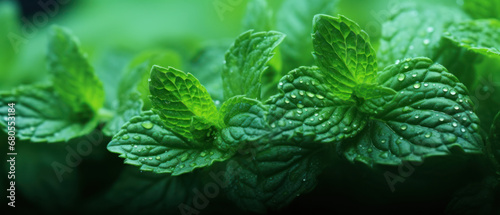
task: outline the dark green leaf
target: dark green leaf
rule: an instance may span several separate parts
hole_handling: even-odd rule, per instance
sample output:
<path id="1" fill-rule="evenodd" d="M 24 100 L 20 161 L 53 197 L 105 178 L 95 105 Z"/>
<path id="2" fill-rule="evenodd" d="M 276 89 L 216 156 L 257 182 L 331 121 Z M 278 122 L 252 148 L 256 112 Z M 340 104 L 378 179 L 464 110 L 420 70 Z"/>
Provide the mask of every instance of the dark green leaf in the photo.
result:
<path id="1" fill-rule="evenodd" d="M 360 161 L 371 165 L 375 163 L 380 164 L 398 165 L 405 161 L 421 161 L 426 157 L 450 154 L 459 151 L 467 153 L 482 153 L 484 143 L 479 132 L 479 119 L 473 111 L 473 106 L 465 86 L 442 66 L 434 63 L 428 58 L 413 58 L 389 67 L 380 73 L 379 81 L 384 87 L 388 87 L 398 91 L 396 95 L 365 101 L 361 109 L 365 112 L 372 114 L 371 121 L 364 131 L 351 141 L 344 143 L 345 156 L 352 161 Z"/>
<path id="2" fill-rule="evenodd" d="M 234 152 L 227 152 L 219 150 L 215 145 L 205 142 L 195 142 L 173 132 L 164 123 L 159 116 L 149 111 L 139 116 L 134 117 L 127 123 L 123 126 L 121 131 L 113 137 L 113 139 L 108 145 L 108 150 L 118 154 L 125 159 L 125 163 L 137 166 L 142 170 L 151 171 L 158 173 L 172 173 L 172 175 L 178 175 L 190 172 L 197 168 L 208 166 L 217 161 L 224 161 L 232 156 Z M 218 143 L 221 140 L 214 136 L 214 141 Z"/>
<path id="3" fill-rule="evenodd" d="M 498 174 L 500 175 L 500 112 L 499 112 L 494 119 L 490 130 L 490 134 L 489 141 L 487 147 L 487 151 L 488 155 L 494 164 Z"/>
<path id="4" fill-rule="evenodd" d="M 340 100 L 334 93 L 332 84 L 327 82 L 325 72 L 315 67 L 300 67 L 282 78 L 278 87 L 280 94 L 274 97 L 269 102 L 271 112 L 270 121 L 273 132 L 271 136 L 274 140 L 301 141 L 305 138 L 310 141 L 327 142 L 332 142 L 356 135 L 364 126 L 366 122 L 366 116 L 357 109 L 354 102 L 344 101 Z"/>
<path id="5" fill-rule="evenodd" d="M 15 103 L 15 132 L 18 138 L 24 140 L 29 140 L 32 142 L 57 142 L 66 141 L 73 138 L 87 134 L 95 128 L 98 122 L 96 118 L 90 115 L 86 115 L 74 112 L 70 106 L 66 105 L 64 101 L 58 96 L 52 87 L 41 86 L 35 87 L 21 87 L 9 93 L 4 93 L 0 94 L 0 114 L 3 116 L 0 121 L 0 125 L 7 133 L 9 119 L 7 118 L 8 114 L 9 103 Z"/>
<path id="6" fill-rule="evenodd" d="M 273 51 L 281 42 L 284 39 L 285 35 L 281 33 L 272 31 L 255 33 L 251 30 L 242 34 L 238 37 L 225 56 L 225 61 L 222 72 L 222 76 L 224 92 L 224 97 L 228 99 L 234 96 L 241 95 L 245 95 L 249 98 L 260 98 L 261 94 L 261 78 L 263 73 L 267 68 L 267 64 L 274 55 Z"/>

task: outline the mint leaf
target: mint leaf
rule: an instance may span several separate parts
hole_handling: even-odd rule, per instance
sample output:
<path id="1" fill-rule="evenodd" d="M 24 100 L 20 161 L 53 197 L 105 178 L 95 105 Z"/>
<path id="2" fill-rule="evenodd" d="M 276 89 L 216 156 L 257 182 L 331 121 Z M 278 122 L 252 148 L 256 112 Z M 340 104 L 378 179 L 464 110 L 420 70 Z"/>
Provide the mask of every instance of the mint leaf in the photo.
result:
<path id="1" fill-rule="evenodd" d="M 150 98 L 153 106 L 153 110 L 162 118 L 166 127 L 170 130 L 181 135 L 189 140 L 196 138 L 200 139 L 206 138 L 201 136 L 195 136 L 190 132 L 191 123 L 194 117 L 198 117 L 206 121 L 206 123 L 219 127 L 219 115 L 213 101 L 207 91 L 192 74 L 186 73 L 171 67 L 165 68 L 158 66 L 154 66 L 151 72 L 150 90 L 151 94 Z"/>
<path id="2" fill-rule="evenodd" d="M 473 17 L 478 19 L 491 18 L 500 18 L 500 1 L 496 0 L 464 0 L 463 9 L 467 12 Z"/>
<path id="3" fill-rule="evenodd" d="M 129 93 L 124 96 L 120 96 L 118 105 L 113 117 L 108 121 L 103 129 L 103 133 L 109 136 L 112 136 L 118 132 L 124 124 L 130 120 L 134 116 L 140 115 L 143 104 L 140 94 L 136 92 L 132 92 L 134 93 Z"/>
<path id="4" fill-rule="evenodd" d="M 228 188 L 226 188 L 228 198 L 237 203 L 241 208 L 252 211 L 263 213 L 268 208 L 278 209 L 288 204 L 299 195 L 307 192 L 311 190 L 316 186 L 317 180 L 316 178 L 328 164 L 328 155 L 333 153 L 330 145 L 314 144 L 302 142 L 300 143 L 293 143 L 286 141 L 281 142 L 259 145 L 255 148 L 249 148 L 250 154 L 242 155 L 236 157 L 228 162 L 226 177 L 229 182 Z"/>
<path id="5" fill-rule="evenodd" d="M 246 98 L 242 96 L 235 96 L 224 103 L 221 108 L 220 112 L 224 117 L 222 119 L 226 127 L 222 130 L 221 135 L 224 144 L 225 142 L 229 146 L 222 146 L 229 148 L 251 142 L 257 143 L 270 133 L 270 125 L 267 123 L 268 107 L 263 105 L 260 101 Z"/>
<path id="6" fill-rule="evenodd" d="M 85 55 L 80 49 L 79 44 L 76 38 L 72 36 L 68 30 L 58 27 L 53 27 L 49 43 L 49 52 L 48 56 L 49 68 L 53 75 L 53 80 L 54 88 L 60 96 L 62 101 L 69 105 L 76 112 L 89 111 L 87 107 L 94 112 L 100 109 L 104 102 L 104 92 L 102 84 L 95 74 Z"/>
<path id="7" fill-rule="evenodd" d="M 375 52 L 370 44 L 368 35 L 359 26 L 359 25 L 343 16 L 335 17 L 324 15 L 317 15 L 314 17 L 313 30 L 313 37 L 314 55 L 321 70 L 325 71 L 327 80 L 332 84 L 333 92 L 340 98 L 344 100 L 350 99 L 353 89 L 356 85 L 365 83 L 370 84 L 375 82 L 377 68 L 377 64 Z"/>
<path id="8" fill-rule="evenodd" d="M 457 61 L 461 53 L 459 50 L 451 49 L 445 44 L 441 44 L 441 37 L 448 27 L 454 23 L 470 19 L 461 10 L 451 7 L 447 7 L 435 4 L 431 5 L 424 4 L 419 6 L 411 5 L 406 5 L 391 15 L 389 19 L 382 25 L 382 37 L 377 55 L 378 57 L 379 66 L 383 68 L 403 59 L 423 56 L 431 58 L 432 60 L 449 68 L 451 64 Z"/>
<path id="9" fill-rule="evenodd" d="M 316 14 L 332 14 L 338 1 L 326 0 L 289 0 L 283 2 L 277 13 L 277 23 L 276 27 L 278 31 L 283 32 L 287 37 L 280 46 L 282 52 L 283 62 L 285 62 L 283 71 L 287 72 L 300 66 L 308 66 L 313 65 L 314 61 L 312 54 L 313 49 L 311 37 L 312 30 L 311 21 Z"/>
<path id="10" fill-rule="evenodd" d="M 227 99 L 237 95 L 245 95 L 249 98 L 260 98 L 261 94 L 261 78 L 263 73 L 267 68 L 267 64 L 273 56 L 273 51 L 281 42 L 285 36 L 281 33 L 273 31 L 255 33 L 251 30 L 240 35 L 225 55 L 225 62 L 223 66 L 222 75 L 224 93 L 224 97 Z"/>
<path id="11" fill-rule="evenodd" d="M 142 170 L 147 171 L 152 171 L 158 173 L 170 173 L 174 176 L 190 172 L 197 168 L 208 166 L 217 161 L 223 161 L 231 157 L 235 153 L 222 151 L 213 145 L 193 141 L 173 132 L 159 116 L 150 111 L 143 113 L 139 116 L 134 117 L 122 127 L 121 131 L 115 135 L 107 147 L 109 151 L 120 154 L 120 157 L 125 158 L 125 163 L 137 166 Z M 221 141 L 215 137 L 214 137 L 215 141 Z"/>
<path id="12" fill-rule="evenodd" d="M 305 140 L 323 142 L 332 142 L 356 135 L 364 126 L 367 120 L 364 114 L 357 110 L 355 101 L 344 101 L 336 97 L 333 85 L 324 80 L 328 80 L 326 72 L 316 67 L 300 67 L 282 78 L 278 87 L 280 94 L 270 99 L 270 124 L 273 130 L 271 137 L 275 140 L 279 140 L 296 141 L 300 142 Z"/>
<path id="13" fill-rule="evenodd" d="M 244 31 L 252 29 L 258 32 L 261 31 L 268 31 L 272 29 L 272 12 L 268 6 L 267 0 L 249 0 L 247 4 L 246 12 L 244 16 L 242 25 Z"/>
<path id="14" fill-rule="evenodd" d="M 0 93 L 0 114 L 3 116 L 0 121 L 0 126 L 8 133 L 9 122 L 14 121 L 7 118 L 8 115 L 9 103 L 15 103 L 15 131 L 18 138 L 22 140 L 29 140 L 32 142 L 59 142 L 66 141 L 75 137 L 84 135 L 92 131 L 98 123 L 97 119 L 89 114 L 87 115 L 79 113 L 75 113 L 71 107 L 65 104 L 52 87 L 44 86 L 36 86 L 32 87 L 20 87 L 8 93 Z"/>
<path id="15" fill-rule="evenodd" d="M 451 26 L 447 33 L 446 32 L 444 37 L 448 39 L 458 46 L 462 47 L 474 52 L 487 56 L 500 56 L 500 21 L 495 19 L 491 19 L 489 20 L 476 20 L 464 22 Z"/>
<path id="16" fill-rule="evenodd" d="M 483 141 L 479 131 L 479 119 L 473 111 L 473 105 L 469 97 L 466 87 L 462 84 L 442 66 L 434 63 L 428 58 L 408 59 L 401 63 L 387 67 L 379 76 L 379 81 L 385 87 L 389 87 L 397 91 L 396 95 L 365 101 L 361 108 L 365 112 L 372 113 L 372 119 L 366 129 L 351 141 L 343 143 L 345 157 L 352 161 L 360 161 L 369 165 L 376 164 L 398 165 L 405 161 L 421 161 L 426 157 L 450 154 L 457 151 L 462 151 L 466 153 L 482 153 Z"/>

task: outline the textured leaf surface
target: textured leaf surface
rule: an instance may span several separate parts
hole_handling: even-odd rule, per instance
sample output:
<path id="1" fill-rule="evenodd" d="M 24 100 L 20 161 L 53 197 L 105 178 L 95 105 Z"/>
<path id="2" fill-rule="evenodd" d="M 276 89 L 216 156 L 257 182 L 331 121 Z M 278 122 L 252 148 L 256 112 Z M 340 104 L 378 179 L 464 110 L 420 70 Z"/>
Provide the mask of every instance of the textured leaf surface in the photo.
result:
<path id="1" fill-rule="evenodd" d="M 313 18 L 316 14 L 332 14 L 338 1 L 326 0 L 289 0 L 283 2 L 281 7 L 277 13 L 277 23 L 276 27 L 278 31 L 282 32 L 288 36 L 286 38 L 280 46 L 282 53 L 283 61 L 287 63 L 283 64 L 285 73 L 300 66 L 311 66 L 314 62 L 312 54 L 313 49 L 311 37 L 312 29 L 311 25 Z"/>
<path id="2" fill-rule="evenodd" d="M 59 94 L 62 101 L 72 107 L 75 112 L 87 111 L 86 106 L 90 107 L 94 112 L 101 108 L 104 102 L 104 90 L 101 82 L 94 73 L 92 66 L 89 63 L 85 55 L 80 49 L 77 39 L 72 36 L 67 30 L 58 27 L 54 27 L 49 42 L 49 52 L 48 56 L 49 68 L 53 75 L 53 80 L 54 88 Z"/>
<path id="3" fill-rule="evenodd" d="M 15 103 L 15 131 L 18 138 L 24 140 L 29 140 L 32 142 L 59 142 L 68 140 L 88 133 L 94 129 L 97 124 L 97 120 L 89 115 L 84 115 L 75 113 L 70 106 L 66 105 L 56 93 L 52 87 L 39 86 L 35 87 L 21 87 L 9 93 L 4 93 L 0 94 L 0 113 L 3 116 L 0 121 L 0 125 L 7 133 L 7 122 L 12 120 L 7 119 L 8 113 L 8 103 Z"/>
<path id="4" fill-rule="evenodd" d="M 464 10 L 468 12 L 471 16 L 478 19 L 489 18 L 500 18 L 500 1 L 498 0 L 464 0 L 464 4 L 463 6 Z"/>
<path id="5" fill-rule="evenodd" d="M 121 155 L 119 156 L 125 158 L 125 163 L 137 166 L 142 170 L 151 171 L 158 173 L 172 173 L 172 175 L 178 175 L 190 172 L 197 168 L 208 166 L 217 161 L 222 161 L 231 157 L 233 153 L 227 152 L 223 152 L 213 145 L 191 141 L 171 131 L 162 121 L 159 116 L 149 111 L 144 113 L 140 116 L 134 117 L 127 123 L 123 126 L 121 131 L 113 137 L 113 139 L 108 145 L 108 150 Z"/>
<path id="6" fill-rule="evenodd" d="M 447 66 L 449 61 L 456 61 L 461 53 L 453 48 L 450 52 L 448 47 L 441 48 L 441 39 L 442 35 L 451 24 L 469 19 L 461 10 L 455 8 L 436 5 L 429 6 L 425 4 L 421 6 L 408 5 L 397 11 L 382 25 L 382 37 L 377 55 L 379 64 L 381 68 L 391 65 L 398 61 L 408 58 L 419 57 L 428 57 L 437 62 Z"/>
<path id="7" fill-rule="evenodd" d="M 118 132 L 125 123 L 129 121 L 132 117 L 140 115 L 143 104 L 141 98 L 140 94 L 136 92 L 132 93 L 125 94 L 126 97 L 121 97 L 118 102 L 119 102 L 116 112 L 112 119 L 107 122 L 105 128 L 104 126 L 103 131 L 107 136 L 112 136 Z"/>
<path id="8" fill-rule="evenodd" d="M 267 64 L 274 55 L 273 51 L 281 42 L 285 36 L 281 33 L 272 31 L 253 33 L 253 31 L 247 31 L 239 36 L 226 54 L 225 57 L 225 61 L 222 72 L 222 76 L 224 92 L 224 97 L 228 99 L 234 96 L 241 95 L 245 95 L 249 98 L 260 98 L 261 90 L 261 78 L 263 73 L 267 68 Z"/>
<path id="9" fill-rule="evenodd" d="M 427 156 L 446 155 L 458 151 L 464 151 L 468 153 L 481 153 L 484 143 L 479 132 L 479 118 L 472 112 L 473 105 L 468 95 L 468 91 L 463 84 L 459 83 L 457 78 L 450 73 L 442 66 L 438 64 L 434 64 L 428 58 L 415 58 L 406 60 L 402 63 L 388 67 L 379 75 L 379 81 L 383 86 L 392 88 L 397 92 L 396 96 L 388 96 L 381 98 L 367 101 L 363 104 L 362 111 L 373 113 L 372 120 L 363 132 L 352 141 L 344 143 L 345 149 L 345 156 L 350 160 L 360 161 L 370 165 L 374 163 L 382 164 L 399 165 L 403 161 L 420 161 Z"/>
<path id="10" fill-rule="evenodd" d="M 344 100 L 348 100 L 353 92 L 353 88 L 358 84 L 366 83 L 370 84 L 375 82 L 377 69 L 377 64 L 375 52 L 370 44 L 368 35 L 359 26 L 359 25 L 343 16 L 335 17 L 324 15 L 316 15 L 314 19 L 313 28 L 313 37 L 314 55 L 320 68 L 332 84 L 332 89 L 337 96 Z"/>
<path id="11" fill-rule="evenodd" d="M 491 19 L 489 20 L 475 20 L 461 23 L 451 26 L 447 33 L 445 34 L 445 38 L 449 39 L 458 46 L 462 47 L 480 54 L 487 56 L 500 56 L 500 21 L 495 19 Z"/>
<path id="12" fill-rule="evenodd" d="M 333 153 L 330 149 L 328 145 L 305 143 L 292 143 L 285 141 L 283 142 L 261 145 L 253 149 L 249 155 L 241 156 L 236 157 L 228 163 L 228 168 L 226 172 L 226 177 L 230 183 L 227 189 L 229 198 L 237 203 L 241 208 L 256 212 L 265 212 L 267 207 L 276 209 L 284 206 L 288 204 L 299 195 L 309 191 L 313 189 L 317 182 L 316 178 L 328 163 L 325 159 L 329 153 Z"/>
<path id="13" fill-rule="evenodd" d="M 155 111 L 163 120 L 167 128 L 179 134 L 188 139 L 202 138 L 198 136 L 194 136 L 191 132 L 191 123 L 194 116 L 202 119 L 214 126 L 218 125 L 219 116 L 216 108 L 210 96 L 207 91 L 193 75 L 185 73 L 172 67 L 165 68 L 157 66 L 154 66 L 151 73 L 150 90 L 151 94 L 150 98 Z"/>
<path id="14" fill-rule="evenodd" d="M 224 115 L 223 119 L 225 126 L 222 130 L 221 135 L 224 143 L 234 146 L 250 142 L 257 142 L 267 136 L 270 132 L 270 127 L 267 121 L 268 107 L 264 106 L 260 101 L 250 99 L 240 96 L 236 96 L 226 101 L 221 108 L 220 113 Z"/>
<path id="15" fill-rule="evenodd" d="M 271 114 L 270 121 L 273 132 L 271 136 L 274 139 L 301 141 L 307 140 L 323 142 L 332 142 L 353 136 L 363 128 L 366 122 L 366 116 L 357 109 L 354 102 L 343 101 L 334 95 L 332 90 L 333 86 L 325 81 L 327 79 L 325 73 L 316 67 L 300 67 L 282 78 L 278 87 L 280 94 L 274 97 L 269 101 Z"/>

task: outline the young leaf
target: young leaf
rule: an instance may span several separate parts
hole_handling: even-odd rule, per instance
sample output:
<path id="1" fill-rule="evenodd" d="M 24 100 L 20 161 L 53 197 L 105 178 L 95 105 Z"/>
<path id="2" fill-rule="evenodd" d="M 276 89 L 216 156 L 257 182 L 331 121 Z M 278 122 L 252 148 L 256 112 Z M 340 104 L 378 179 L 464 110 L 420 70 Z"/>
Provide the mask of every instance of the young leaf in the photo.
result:
<path id="1" fill-rule="evenodd" d="M 0 126 L 8 133 L 9 122 L 14 121 L 15 125 L 10 125 L 10 127 L 15 127 L 15 132 L 18 138 L 22 140 L 29 140 L 32 142 L 59 142 L 66 141 L 73 138 L 87 134 L 94 129 L 98 122 L 96 118 L 92 118 L 91 114 L 87 115 L 74 112 L 71 107 L 65 104 L 52 87 L 44 86 L 37 86 L 33 87 L 21 87 L 9 93 L 0 93 L 0 113 L 3 116 L 0 121 Z M 15 121 L 8 118 L 9 108 L 8 103 L 14 103 L 15 113 Z"/>
<path id="2" fill-rule="evenodd" d="M 467 12 L 473 17 L 477 19 L 496 18 L 500 18 L 500 1 L 498 0 L 464 0 L 463 9 Z"/>
<path id="3" fill-rule="evenodd" d="M 246 12 L 244 16 L 242 26 L 243 24 L 243 30 L 246 31 L 252 29 L 258 32 L 263 31 L 267 31 L 271 30 L 272 22 L 272 12 L 268 6 L 267 0 L 249 0 L 247 4 Z"/>
<path id="4" fill-rule="evenodd" d="M 68 30 L 58 27 L 54 27 L 49 42 L 49 52 L 48 56 L 49 68 L 53 75 L 53 80 L 54 88 L 59 94 L 63 102 L 69 105 L 76 112 L 88 111 L 86 106 L 90 107 L 90 110 L 95 112 L 101 108 L 104 102 L 104 92 L 102 83 L 95 74 L 85 55 L 80 49 L 77 39 L 73 37 Z"/>
<path id="5" fill-rule="evenodd" d="M 362 132 L 352 141 L 344 143 L 345 156 L 350 160 L 357 160 L 371 165 L 375 163 L 380 164 L 398 165 L 405 161 L 421 161 L 426 157 L 450 154 L 457 151 L 462 151 L 466 153 L 481 153 L 484 144 L 479 131 L 479 118 L 472 112 L 473 105 L 468 95 L 467 89 L 451 74 L 441 65 L 435 64 L 428 58 L 416 58 L 406 60 L 402 63 L 390 66 L 380 73 L 379 81 L 385 87 L 393 88 L 398 93 L 394 96 L 389 96 L 365 101 L 360 110 L 372 114 L 372 119 L 366 129 Z"/>
<path id="6" fill-rule="evenodd" d="M 271 113 L 270 122 L 274 133 L 270 136 L 275 140 L 279 140 L 296 141 L 300 142 L 305 140 L 323 142 L 332 142 L 356 135 L 364 126 L 366 122 L 365 114 L 361 113 L 356 107 L 355 101 L 344 101 L 340 99 L 334 94 L 333 85 L 324 80 L 328 80 L 326 72 L 316 67 L 300 67 L 282 78 L 278 87 L 280 94 L 274 97 L 269 101 Z"/>
<path id="7" fill-rule="evenodd" d="M 222 120 L 226 127 L 221 131 L 222 142 L 228 144 L 228 146 L 223 145 L 228 148 L 251 142 L 257 142 L 267 136 L 270 131 L 270 125 L 267 123 L 268 107 L 263 105 L 260 101 L 246 98 L 242 96 L 235 96 L 225 102 L 221 108 L 220 113 L 224 116 Z"/>
<path id="8" fill-rule="evenodd" d="M 332 153 L 330 145 L 315 144 L 307 143 L 291 143 L 287 141 L 273 143 L 262 145 L 249 149 L 250 154 L 238 156 L 228 162 L 227 166 L 226 177 L 229 183 L 227 190 L 228 196 L 231 200 L 235 201 L 241 208 L 252 211 L 262 213 L 268 208 L 278 209 L 289 204 L 296 197 L 311 190 L 315 187 L 317 182 L 316 178 L 328 164 L 328 155 Z"/>
<path id="9" fill-rule="evenodd" d="M 284 33 L 287 37 L 280 46 L 282 52 L 283 62 L 285 62 L 283 71 L 287 72 L 300 66 L 311 66 L 314 62 L 312 54 L 313 48 L 311 38 L 312 29 L 311 22 L 315 14 L 332 14 L 338 1 L 326 0 L 289 0 L 283 2 L 277 13 L 277 30 Z"/>
<path id="10" fill-rule="evenodd" d="M 314 55 L 321 70 L 323 70 L 327 78 L 332 84 L 333 92 L 340 98 L 344 100 L 350 99 L 354 87 L 359 84 L 374 84 L 377 70 L 377 64 L 375 52 L 370 44 L 368 35 L 359 26 L 359 25 L 343 16 L 335 17 L 324 15 L 317 15 L 314 17 L 313 30 L 313 37 Z"/>
<path id="11" fill-rule="evenodd" d="M 267 68 L 267 64 L 273 56 L 273 51 L 281 42 L 285 36 L 284 34 L 274 31 L 253 33 L 252 29 L 240 35 L 225 55 L 225 62 L 223 66 L 222 75 L 224 93 L 224 97 L 228 99 L 234 96 L 241 95 L 245 95 L 249 98 L 260 98 L 261 90 L 261 83 L 260 81 L 263 73 Z"/>
<path id="12" fill-rule="evenodd" d="M 446 32 L 444 37 L 448 39 L 458 46 L 486 56 L 500 56 L 500 21 L 495 19 L 490 19 L 488 20 L 476 20 L 464 22 L 451 26 L 447 33 Z"/>
<path id="13" fill-rule="evenodd" d="M 213 126 L 219 126 L 219 116 L 213 101 L 207 91 L 193 75 L 185 73 L 172 67 L 165 68 L 158 66 L 154 66 L 151 71 L 150 90 L 151 94 L 150 98 L 155 112 L 161 117 L 164 122 L 166 127 L 170 130 L 181 135 L 189 140 L 195 139 L 205 138 L 201 136 L 194 136 L 191 132 L 191 124 L 194 117 L 199 117 L 207 123 Z"/>
<path id="14" fill-rule="evenodd" d="M 468 19 L 468 16 L 459 9 L 437 5 L 424 5 L 419 6 L 407 5 L 390 16 L 390 19 L 383 23 L 382 30 L 382 38 L 380 42 L 380 47 L 377 54 L 378 58 L 379 66 L 383 68 L 403 59 L 423 56 L 431 58 L 433 61 L 449 67 L 451 63 L 456 62 L 461 53 L 459 50 L 453 49 L 450 52 L 448 46 L 443 46 L 440 41 L 443 33 L 451 24 Z"/>
<path id="15" fill-rule="evenodd" d="M 231 157 L 235 151 L 221 151 L 214 145 L 196 142 L 173 132 L 159 116 L 150 111 L 143 113 L 139 116 L 134 117 L 122 127 L 121 131 L 113 137 L 113 139 L 108 145 L 108 150 L 114 153 L 118 153 L 121 157 L 125 158 L 125 163 L 137 166 L 142 170 L 151 171 L 158 173 L 172 173 L 172 175 L 178 175 L 190 172 L 197 168 L 208 166 L 217 161 L 223 161 Z"/>

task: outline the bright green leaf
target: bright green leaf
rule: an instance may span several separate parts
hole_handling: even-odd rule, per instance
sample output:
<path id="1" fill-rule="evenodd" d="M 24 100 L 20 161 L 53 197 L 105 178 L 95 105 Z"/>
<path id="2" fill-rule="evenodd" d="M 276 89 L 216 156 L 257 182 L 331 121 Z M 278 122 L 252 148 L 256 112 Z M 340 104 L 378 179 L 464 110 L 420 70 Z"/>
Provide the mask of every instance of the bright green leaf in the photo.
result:
<path id="1" fill-rule="evenodd" d="M 269 101 L 270 105 L 270 124 L 274 133 L 270 136 L 275 140 L 300 141 L 306 140 L 324 142 L 332 142 L 356 135 L 364 126 L 366 122 L 366 116 L 358 110 L 355 102 L 343 101 L 334 95 L 333 86 L 324 80 L 327 80 L 325 72 L 315 67 L 300 67 L 282 78 L 278 87 L 280 94 L 274 97 Z"/>
<path id="2" fill-rule="evenodd" d="M 500 56 L 500 21 L 495 19 L 488 20 L 476 20 L 464 22 L 451 26 L 446 33 L 444 37 L 448 39 L 458 46 L 486 56 Z"/>
<path id="3" fill-rule="evenodd" d="M 265 32 L 259 32 L 255 33 L 251 30 L 242 34 L 238 37 L 225 56 L 225 61 L 222 72 L 222 76 L 224 92 L 224 97 L 228 99 L 234 96 L 241 95 L 245 95 L 249 98 L 260 98 L 261 90 L 261 78 L 263 73 L 267 68 L 267 64 L 274 55 L 273 51 L 281 42 L 284 39 L 285 35 L 281 33 L 273 31 Z"/>
<path id="4" fill-rule="evenodd" d="M 197 168 L 208 166 L 217 161 L 222 161 L 226 160 L 232 156 L 234 152 L 227 152 L 219 150 L 214 144 L 202 143 L 188 140 L 183 136 L 171 131 L 160 117 L 152 112 L 148 111 L 139 116 L 134 117 L 127 123 L 123 126 L 121 131 L 113 137 L 107 148 L 111 152 L 120 154 L 120 157 L 125 158 L 125 163 L 137 166 L 142 170 L 147 171 L 152 171 L 158 173 L 172 173 L 172 175 L 178 175 L 190 172 Z M 220 140 L 216 137 L 213 137 L 217 143 Z"/>
<path id="5" fill-rule="evenodd" d="M 59 94 L 63 102 L 71 106 L 75 112 L 83 112 L 87 111 L 87 105 L 94 112 L 98 110 L 103 106 L 104 100 L 104 90 L 101 82 L 94 73 L 93 67 L 89 64 L 85 54 L 80 49 L 78 40 L 67 30 L 59 27 L 54 27 L 49 42 L 49 52 L 48 56 L 49 68 L 53 75 L 53 80 L 54 88 Z"/>
<path id="6" fill-rule="evenodd" d="M 13 121 L 8 118 L 9 103 L 15 103 L 15 132 L 18 138 L 22 140 L 29 140 L 32 142 L 57 142 L 66 141 L 75 137 L 84 135 L 92 131 L 97 126 L 97 120 L 90 115 L 86 115 L 74 112 L 71 107 L 65 104 L 52 87 L 40 86 L 35 87 L 21 87 L 9 93 L 4 93 L 0 94 L 0 112 L 3 117 L 0 121 L 0 125 L 7 133 L 8 122 Z"/>
<path id="7" fill-rule="evenodd" d="M 467 12 L 473 17 L 478 19 L 491 18 L 500 18 L 500 1 L 498 0 L 464 0 L 463 9 Z"/>
<path id="8" fill-rule="evenodd" d="M 343 144 L 345 155 L 350 161 L 360 161 L 371 165 L 375 163 L 380 164 L 398 165 L 405 161 L 421 161 L 426 157 L 450 154 L 459 151 L 467 153 L 482 153 L 483 141 L 479 131 L 479 119 L 473 111 L 473 106 L 465 86 L 442 66 L 434 63 L 429 58 L 413 58 L 389 67 L 380 73 L 379 81 L 383 86 L 391 88 L 398 92 L 395 96 L 388 96 L 376 99 L 365 101 L 361 109 L 372 114 L 372 119 L 366 129 L 353 140 Z"/>
<path id="9" fill-rule="evenodd" d="M 330 145 L 303 143 L 292 143 L 284 140 L 283 142 L 260 145 L 255 148 L 247 149 L 250 153 L 245 155 L 241 155 L 229 161 L 227 165 L 226 177 L 229 183 L 227 190 L 228 197 L 235 202 L 242 208 L 251 211 L 263 213 L 268 208 L 278 209 L 289 204 L 294 199 L 299 195 L 307 192 L 311 190 L 316 186 L 317 180 L 316 178 L 328 164 L 328 155 L 333 153 Z"/>
<path id="10" fill-rule="evenodd" d="M 368 34 L 362 30 L 359 25 L 343 16 L 335 17 L 324 15 L 316 15 L 314 19 L 313 28 L 313 37 L 314 55 L 318 65 L 324 72 L 328 80 L 332 85 L 333 92 L 340 98 L 344 100 L 350 99 L 354 87 L 359 84 L 374 84 L 377 71 L 377 62 L 375 52 L 370 43 Z"/>
<path id="11" fill-rule="evenodd" d="M 236 96 L 226 101 L 222 106 L 220 111 L 223 116 L 224 114 L 223 121 L 226 127 L 222 129 L 221 135 L 223 142 L 229 144 L 227 147 L 235 146 L 251 142 L 257 143 L 270 133 L 270 125 L 267 123 L 268 107 L 264 106 L 260 101 L 246 98 L 242 96 Z"/>
<path id="12" fill-rule="evenodd" d="M 155 112 L 162 118 L 167 128 L 176 133 L 177 133 L 190 140 L 194 138 L 204 138 L 199 136 L 195 136 L 190 132 L 191 124 L 193 117 L 198 117 L 203 119 L 208 123 L 214 126 L 218 126 L 219 116 L 213 101 L 207 91 L 193 75 L 185 73 L 172 67 L 165 68 L 158 66 L 154 66 L 151 73 L 150 90 L 151 94 L 150 98 Z"/>
<path id="13" fill-rule="evenodd" d="M 280 47 L 282 51 L 284 66 L 283 72 L 287 72 L 300 66 L 309 66 L 313 65 L 314 61 L 312 54 L 313 48 L 311 37 L 312 29 L 311 25 L 314 15 L 319 14 L 332 14 L 338 1 L 326 0 L 288 0 L 283 2 L 277 13 L 277 30 L 287 35 L 287 36 Z"/>

